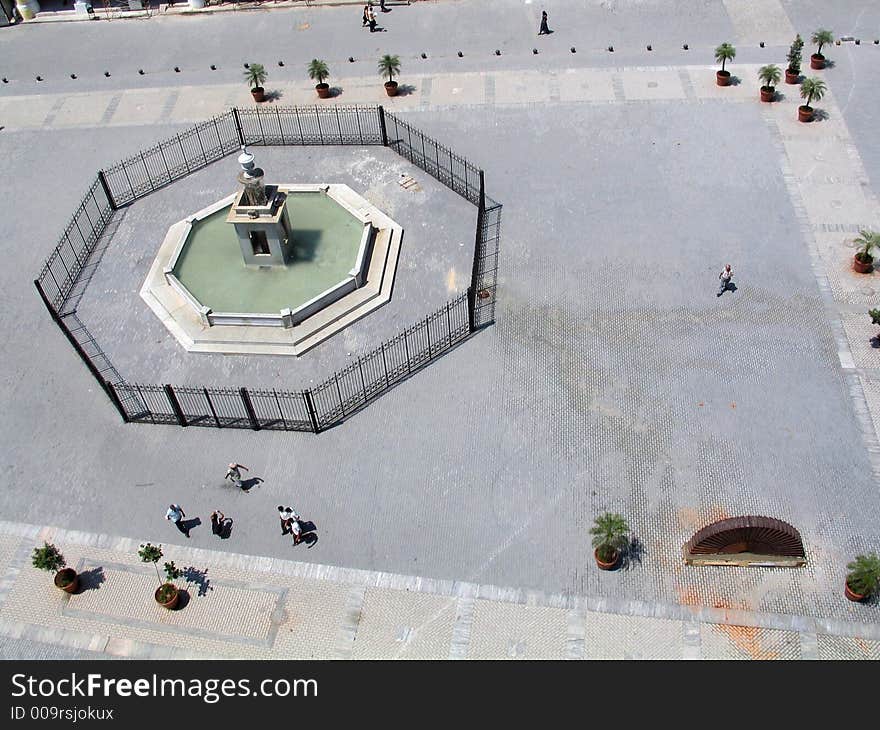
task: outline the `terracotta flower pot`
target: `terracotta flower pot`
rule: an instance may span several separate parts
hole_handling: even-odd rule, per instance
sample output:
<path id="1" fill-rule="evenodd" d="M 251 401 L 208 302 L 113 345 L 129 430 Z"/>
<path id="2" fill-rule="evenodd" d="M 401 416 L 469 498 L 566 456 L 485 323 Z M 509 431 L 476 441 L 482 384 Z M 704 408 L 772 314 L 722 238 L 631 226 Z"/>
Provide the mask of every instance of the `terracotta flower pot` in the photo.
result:
<path id="1" fill-rule="evenodd" d="M 825 58 L 822 54 L 815 53 L 810 56 L 810 65 L 812 69 L 817 70 L 821 70 L 825 68 Z"/>
<path id="2" fill-rule="evenodd" d="M 329 84 L 325 83 L 318 83 L 315 87 L 317 94 L 319 98 L 325 99 L 330 97 L 330 89 Z"/>
<path id="3" fill-rule="evenodd" d="M 255 102 L 264 102 L 265 98 L 264 87 L 256 87 L 251 89 L 252 96 Z"/>
<path id="4" fill-rule="evenodd" d="M 798 84 L 800 80 L 800 72 L 795 72 L 790 69 L 785 69 L 785 83 L 790 84 Z"/>
<path id="5" fill-rule="evenodd" d="M 718 86 L 730 86 L 730 72 L 726 71 L 727 70 L 721 71 L 720 70 L 716 72 L 716 82 Z"/>
<path id="6" fill-rule="evenodd" d="M 873 271 L 873 258 L 869 256 L 870 260 L 866 262 L 859 259 L 859 254 L 854 254 L 852 267 L 857 273 L 868 274 Z"/>
<path id="7" fill-rule="evenodd" d="M 814 115 L 814 111 L 812 107 L 806 105 L 802 105 L 798 107 L 798 120 L 801 122 L 812 122 Z"/>
<path id="8" fill-rule="evenodd" d="M 386 93 L 389 97 L 393 97 L 397 95 L 398 91 L 398 82 L 394 81 L 389 81 L 384 83 Z"/>
<path id="9" fill-rule="evenodd" d="M 620 557 L 620 553 L 617 551 L 614 552 L 614 556 L 610 562 L 606 562 L 601 560 L 598 554 L 598 549 L 594 549 L 594 558 L 598 567 L 602 570 L 613 570 L 618 564 Z"/>
<path id="10" fill-rule="evenodd" d="M 67 593 L 75 593 L 78 587 L 78 576 L 75 570 L 71 568 L 64 568 L 57 572 L 54 578 L 54 582 L 56 586 Z"/>
<path id="11" fill-rule="evenodd" d="M 171 610 L 177 606 L 180 594 L 178 589 L 171 584 L 164 584 L 155 590 L 154 597 L 157 602 L 165 608 Z M 174 589 L 171 598 L 164 602 L 160 599 L 160 592 L 166 585 L 170 585 Z"/>
<path id="12" fill-rule="evenodd" d="M 773 102 L 775 95 L 775 91 L 774 87 L 770 86 L 762 86 L 760 90 L 760 97 L 762 102 Z"/>
<path id="13" fill-rule="evenodd" d="M 845 595 L 848 600 L 855 602 L 859 602 L 863 601 L 866 597 L 865 595 L 857 593 L 852 590 L 847 582 L 845 582 Z"/>

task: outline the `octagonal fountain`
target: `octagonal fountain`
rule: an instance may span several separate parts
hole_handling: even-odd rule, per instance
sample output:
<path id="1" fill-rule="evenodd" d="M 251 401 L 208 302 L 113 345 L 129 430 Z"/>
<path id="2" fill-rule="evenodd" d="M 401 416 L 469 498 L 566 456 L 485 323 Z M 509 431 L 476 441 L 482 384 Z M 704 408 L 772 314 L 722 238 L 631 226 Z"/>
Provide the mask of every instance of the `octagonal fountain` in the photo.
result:
<path id="1" fill-rule="evenodd" d="M 170 227 L 140 294 L 187 351 L 266 354 L 300 354 L 390 300 L 402 232 L 401 227 L 345 184 L 263 184 L 264 172 L 254 165 L 254 157 L 243 147 L 238 191 Z"/>

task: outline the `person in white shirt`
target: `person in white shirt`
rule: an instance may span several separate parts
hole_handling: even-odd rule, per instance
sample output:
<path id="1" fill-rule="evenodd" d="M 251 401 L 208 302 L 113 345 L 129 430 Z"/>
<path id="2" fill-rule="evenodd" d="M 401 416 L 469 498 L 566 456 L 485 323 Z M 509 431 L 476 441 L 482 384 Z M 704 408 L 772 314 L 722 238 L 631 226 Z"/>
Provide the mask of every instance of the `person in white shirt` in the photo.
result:
<path id="1" fill-rule="evenodd" d="M 171 504 L 166 512 L 165 516 L 166 520 L 172 521 L 178 529 L 181 532 L 188 538 L 190 537 L 189 533 L 189 529 L 182 519 L 186 516 L 184 511 L 179 505 Z"/>
<path id="2" fill-rule="evenodd" d="M 716 296 L 720 297 L 727 289 L 732 279 L 732 272 L 731 265 L 728 263 L 719 275 L 720 282 L 719 289 Z"/>
<path id="3" fill-rule="evenodd" d="M 242 469 L 247 472 L 248 468 L 243 465 L 236 463 L 229 463 L 225 478 L 233 482 L 236 487 L 243 488 L 241 470 Z"/>

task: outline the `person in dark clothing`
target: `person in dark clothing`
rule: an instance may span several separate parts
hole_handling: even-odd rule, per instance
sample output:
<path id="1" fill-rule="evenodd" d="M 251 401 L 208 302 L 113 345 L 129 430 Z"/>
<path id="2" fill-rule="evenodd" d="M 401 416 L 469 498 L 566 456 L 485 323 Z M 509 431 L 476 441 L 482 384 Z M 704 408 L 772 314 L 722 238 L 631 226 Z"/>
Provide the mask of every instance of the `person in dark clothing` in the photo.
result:
<path id="1" fill-rule="evenodd" d="M 364 6 L 362 18 L 362 27 L 366 27 L 369 23 L 370 7 L 369 3 Z"/>
<path id="2" fill-rule="evenodd" d="M 548 16 L 546 11 L 542 11 L 542 15 L 539 32 L 539 35 L 544 34 L 548 34 L 551 32 L 548 26 Z"/>

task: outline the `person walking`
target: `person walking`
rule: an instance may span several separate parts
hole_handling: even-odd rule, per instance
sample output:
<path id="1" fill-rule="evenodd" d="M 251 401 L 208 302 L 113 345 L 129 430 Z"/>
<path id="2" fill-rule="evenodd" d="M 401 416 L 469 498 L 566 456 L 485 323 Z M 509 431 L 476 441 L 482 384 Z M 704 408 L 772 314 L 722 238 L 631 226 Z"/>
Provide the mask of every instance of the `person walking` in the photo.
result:
<path id="1" fill-rule="evenodd" d="M 279 505 L 278 508 L 279 517 L 281 525 L 281 534 L 285 535 L 292 532 L 292 522 L 299 519 L 299 515 L 290 506 L 286 507 Z"/>
<path id="2" fill-rule="evenodd" d="M 166 512 L 165 519 L 173 522 L 179 531 L 183 533 L 188 538 L 190 537 L 189 530 L 183 520 L 186 515 L 182 508 L 179 505 L 171 504 Z"/>
<path id="3" fill-rule="evenodd" d="M 220 510 L 215 510 L 211 515 L 210 520 L 211 518 L 212 532 L 213 534 L 223 538 L 225 529 L 225 516 Z"/>
<path id="4" fill-rule="evenodd" d="M 550 30 L 548 26 L 548 16 L 546 11 L 542 11 L 542 16 L 538 35 L 546 34 L 550 34 Z"/>
<path id="5" fill-rule="evenodd" d="M 230 480 L 236 487 L 241 488 L 243 487 L 241 469 L 247 472 L 249 469 L 243 465 L 236 463 L 230 463 L 224 479 Z"/>
<path id="6" fill-rule="evenodd" d="M 731 282 L 732 276 L 732 272 L 731 265 L 728 263 L 719 275 L 720 285 L 716 296 L 719 297 L 727 290 Z"/>
<path id="7" fill-rule="evenodd" d="M 367 10 L 368 14 L 368 22 L 371 33 L 375 32 L 375 30 L 377 23 L 375 15 L 372 6 L 368 6 Z"/>
<path id="8" fill-rule="evenodd" d="M 381 12 L 385 13 L 386 12 L 390 12 L 390 10 L 386 8 L 385 4 L 386 0 L 380 0 L 380 8 Z"/>
<path id="9" fill-rule="evenodd" d="M 370 10 L 371 6 L 368 4 L 364 6 L 362 17 L 362 27 L 366 27 L 369 23 Z"/>

